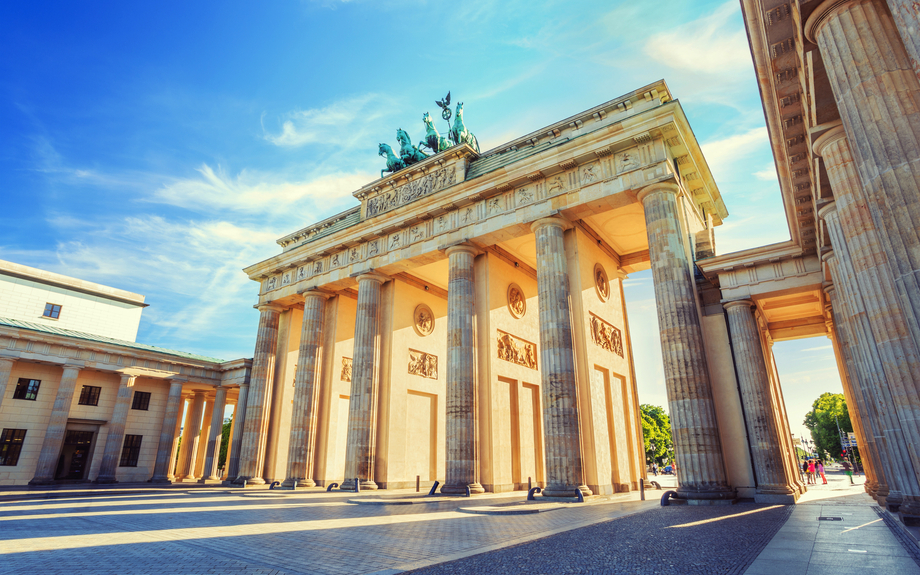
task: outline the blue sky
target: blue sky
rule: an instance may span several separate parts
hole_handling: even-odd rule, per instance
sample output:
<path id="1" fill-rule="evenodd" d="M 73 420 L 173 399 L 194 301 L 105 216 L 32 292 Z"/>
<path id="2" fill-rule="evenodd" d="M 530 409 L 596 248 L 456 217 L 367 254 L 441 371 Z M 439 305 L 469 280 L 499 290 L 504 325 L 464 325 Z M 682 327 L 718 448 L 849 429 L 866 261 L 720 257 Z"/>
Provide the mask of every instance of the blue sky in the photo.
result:
<path id="1" fill-rule="evenodd" d="M 390 141 L 397 127 L 405 127 L 416 141 L 422 136 L 420 116 L 448 91 L 465 103 L 465 120 L 484 150 L 664 77 L 687 113 L 731 214 L 715 236 L 721 253 L 789 239 L 738 2 L 663 1 L 652 4 L 604 1 L 526 2 L 511 0 L 457 3 L 391 0 L 336 2 L 161 2 L 3 3 L 0 7 L 0 182 L 4 200 L 0 220 L 0 258 L 145 294 L 151 307 L 144 311 L 138 341 L 230 359 L 252 354 L 257 321 L 257 287 L 239 269 L 278 253 L 277 238 L 355 204 L 351 192 L 379 175 L 378 141 Z M 780 362 L 791 422 L 796 429 L 811 401 L 823 391 L 840 388 L 827 339 L 783 343 Z M 642 402 L 666 404 L 650 278 L 647 272 L 630 277 L 627 288 Z"/>

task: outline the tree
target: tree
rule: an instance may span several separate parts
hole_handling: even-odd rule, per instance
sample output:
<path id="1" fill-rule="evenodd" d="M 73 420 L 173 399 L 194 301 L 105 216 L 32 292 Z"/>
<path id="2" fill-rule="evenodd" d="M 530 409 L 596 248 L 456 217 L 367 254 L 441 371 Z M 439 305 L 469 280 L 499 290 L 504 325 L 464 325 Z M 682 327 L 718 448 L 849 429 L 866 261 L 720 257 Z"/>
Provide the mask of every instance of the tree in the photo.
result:
<path id="1" fill-rule="evenodd" d="M 661 466 L 674 459 L 673 443 L 669 417 L 662 407 L 646 404 L 642 404 L 640 408 L 642 419 L 642 425 L 644 437 L 644 445 L 647 463 L 657 463 Z"/>
<path id="2" fill-rule="evenodd" d="M 826 452 L 831 454 L 834 459 L 839 459 L 842 449 L 840 440 L 839 431 L 852 432 L 853 428 L 850 420 L 844 395 L 825 392 L 814 401 L 811 412 L 807 413 L 803 423 L 811 432 L 812 438 L 815 444 L 815 451 L 822 456 Z"/>
<path id="3" fill-rule="evenodd" d="M 224 468 L 228 457 L 228 450 L 232 421 L 232 415 L 225 419 L 222 428 L 222 434 L 218 464 L 218 468 Z"/>

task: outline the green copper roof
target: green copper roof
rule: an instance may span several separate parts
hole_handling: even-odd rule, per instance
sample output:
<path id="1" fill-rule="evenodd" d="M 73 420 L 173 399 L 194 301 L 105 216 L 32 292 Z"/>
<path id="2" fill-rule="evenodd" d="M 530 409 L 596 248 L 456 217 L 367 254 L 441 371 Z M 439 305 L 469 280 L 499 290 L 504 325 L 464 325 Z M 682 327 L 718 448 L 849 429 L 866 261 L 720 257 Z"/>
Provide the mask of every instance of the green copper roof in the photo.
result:
<path id="1" fill-rule="evenodd" d="M 226 360 L 157 347 L 124 340 L 117 339 L 99 335 L 91 334 L 13 319 L 5 318 L 0 318 L 0 326 L 5 326 L 67 337 L 139 350 L 146 351 L 188 359 L 216 363 L 222 363 Z"/>

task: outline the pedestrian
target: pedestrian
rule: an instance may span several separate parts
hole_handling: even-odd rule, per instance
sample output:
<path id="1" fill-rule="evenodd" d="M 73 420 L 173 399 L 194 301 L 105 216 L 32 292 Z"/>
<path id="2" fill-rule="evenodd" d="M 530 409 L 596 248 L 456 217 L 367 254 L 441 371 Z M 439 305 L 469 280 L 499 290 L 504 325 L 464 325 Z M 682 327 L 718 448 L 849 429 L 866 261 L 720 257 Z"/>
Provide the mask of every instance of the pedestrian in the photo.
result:
<path id="1" fill-rule="evenodd" d="M 810 483 L 808 474 L 808 463 L 806 459 L 802 464 L 802 472 L 805 477 L 806 481 L 806 482 Z"/>
<path id="2" fill-rule="evenodd" d="M 657 478 L 658 474 L 658 468 L 657 463 L 653 463 L 652 467 L 652 471 Z"/>
<path id="3" fill-rule="evenodd" d="M 823 484 L 828 484 L 825 474 L 824 466 L 822 460 L 818 460 L 817 465 L 817 471 L 820 475 L 823 481 Z"/>
<path id="4" fill-rule="evenodd" d="M 816 484 L 816 479 L 815 472 L 816 474 L 815 465 L 815 461 L 809 458 L 808 462 L 808 466 L 807 470 L 808 476 L 808 484 Z"/>

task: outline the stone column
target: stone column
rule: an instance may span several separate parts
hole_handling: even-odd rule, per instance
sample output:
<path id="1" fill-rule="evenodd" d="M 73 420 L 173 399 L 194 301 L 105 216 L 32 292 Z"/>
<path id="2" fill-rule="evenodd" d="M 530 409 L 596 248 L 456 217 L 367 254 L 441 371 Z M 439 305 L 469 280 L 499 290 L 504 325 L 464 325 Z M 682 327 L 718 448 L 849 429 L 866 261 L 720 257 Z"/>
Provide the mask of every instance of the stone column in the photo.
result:
<path id="1" fill-rule="evenodd" d="M 858 371 L 859 393 L 863 395 L 867 417 L 865 421 L 874 433 L 879 459 L 879 484 L 876 495 L 878 502 L 896 512 L 903 501 L 905 465 L 910 466 L 910 457 L 905 451 L 904 436 L 898 419 L 893 397 L 885 376 L 884 362 L 870 326 L 870 320 L 851 265 L 852 259 L 848 253 L 838 258 L 839 254 L 847 252 L 847 244 L 838 239 L 834 250 L 822 256 L 827 263 L 838 296 L 831 306 L 843 312 L 843 332 L 850 344 Z M 818 215 L 824 219 L 828 229 L 837 229 L 836 211 L 822 208 Z"/>
<path id="2" fill-rule="evenodd" d="M 569 295 L 569 283 L 563 237 L 565 231 L 571 224 L 558 216 L 538 220 L 530 226 L 536 238 L 537 273 L 541 363 L 540 367 L 543 410 L 546 469 L 546 486 L 542 492 L 544 496 L 575 497 L 579 489 L 584 495 L 592 495 L 591 490 L 584 484 L 583 461 L 579 423 L 578 401 Z"/>
<path id="3" fill-rule="evenodd" d="M 754 302 L 750 300 L 725 302 L 732 345 L 751 451 L 757 482 L 755 502 L 792 504 L 796 501 L 795 490 L 791 487 L 782 456 L 783 449 L 776 423 L 770 391 L 770 384 L 757 324 L 752 312 Z"/>
<path id="4" fill-rule="evenodd" d="M 665 182 L 648 186 L 639 192 L 638 197 L 644 208 L 659 325 L 672 431 L 678 468 L 679 496 L 694 502 L 735 498 L 735 491 L 728 486 L 711 388 L 695 294 L 695 285 L 679 218 L 678 189 L 677 184 Z"/>
<path id="5" fill-rule="evenodd" d="M 853 144 L 852 157 L 866 196 L 866 204 L 881 241 L 880 249 L 886 255 L 907 320 L 907 327 L 915 342 L 920 346 L 920 196 L 917 192 L 920 181 L 920 83 L 912 67 L 891 15 L 882 0 L 825 0 L 811 15 L 805 25 L 805 35 L 819 46 L 846 133 Z M 916 412 L 912 419 L 920 418 Z"/>
<path id="6" fill-rule="evenodd" d="M 180 411 L 183 403 L 182 398 L 183 380 L 171 380 L 158 446 L 153 475 L 150 481 L 152 483 L 171 483 L 169 476 L 173 473 L 170 464 L 174 456 Z"/>
<path id="7" fill-rule="evenodd" d="M 170 458 L 167 479 L 171 482 L 175 481 L 179 472 L 178 467 L 180 444 L 182 436 L 183 422 L 187 401 L 193 396 L 184 394 L 180 400 L 179 409 L 176 419 L 173 445 L 170 452 Z"/>
<path id="8" fill-rule="evenodd" d="M 222 470 L 221 479 L 227 480 L 228 476 L 228 471 L 230 458 L 234 444 L 233 440 L 235 433 L 237 417 L 237 405 L 230 403 L 233 407 L 231 414 L 231 424 L 229 436 L 227 442 L 225 464 Z M 219 451 L 218 453 L 218 467 L 219 465 Z M 220 449 L 224 449 L 223 444 Z"/>
<path id="9" fill-rule="evenodd" d="M 116 472 L 120 459 L 128 414 L 131 403 L 134 383 L 137 377 L 122 373 L 120 384 L 107 435 L 100 469 L 95 482 L 100 483 L 117 483 Z"/>
<path id="10" fill-rule="evenodd" d="M 231 440 L 230 448 L 228 454 L 226 478 L 232 482 L 239 474 L 240 452 L 240 445 L 242 441 L 242 435 L 245 424 L 245 420 L 247 408 L 249 384 L 241 384 L 234 414 L 233 433 Z"/>
<path id="11" fill-rule="evenodd" d="M 900 445 L 905 462 L 891 461 L 900 467 L 905 464 L 898 485 L 906 499 L 901 504 L 901 514 L 920 517 L 920 485 L 917 474 L 920 469 L 920 459 L 911 445 L 920 445 L 920 411 L 915 400 L 920 392 L 920 354 L 910 330 L 912 324 L 911 311 L 898 296 L 893 263 L 883 248 L 885 242 L 881 229 L 870 215 L 872 201 L 866 197 L 861 177 L 854 168 L 854 158 L 843 129 L 836 127 L 821 135 L 814 143 L 814 150 L 822 156 L 836 201 L 821 208 L 818 215 L 824 220 L 842 270 L 841 277 L 834 280 L 838 288 L 854 301 L 854 313 L 864 316 L 869 329 L 863 342 L 872 339 L 881 361 L 883 377 L 893 401 L 891 407 L 896 415 L 902 438 L 888 437 Z M 895 487 L 895 477 L 888 472 L 888 488 Z M 889 506 L 897 505 L 895 496 L 888 498 Z"/>
<path id="12" fill-rule="evenodd" d="M 447 248 L 446 253 L 449 259 L 446 370 L 446 468 L 445 483 L 440 492 L 447 494 L 464 494 L 467 488 L 474 494 L 483 493 L 484 489 L 479 481 L 479 456 L 477 396 L 474 337 L 474 260 L 480 250 L 471 245 L 463 244 Z"/>
<path id="13" fill-rule="evenodd" d="M 207 449 L 207 443 L 212 430 L 211 424 L 214 408 L 214 398 L 206 395 L 205 406 L 198 438 L 196 458 L 194 460 L 194 472 L 193 474 L 195 478 L 203 478 L 206 476 L 205 467 L 205 461 Z"/>
<path id="14" fill-rule="evenodd" d="M 280 306 L 269 304 L 257 306 L 261 314 L 250 380 L 250 390 L 240 445 L 239 473 L 234 482 L 239 483 L 263 484 L 265 449 L 271 404 L 271 395 L 274 382 L 274 371 L 277 348 L 279 318 L 283 310 Z"/>
<path id="15" fill-rule="evenodd" d="M 179 463 L 181 467 L 175 477 L 180 480 L 195 480 L 195 470 L 201 426 L 205 401 L 205 393 L 197 390 L 187 412 L 183 434 Z"/>
<path id="16" fill-rule="evenodd" d="M 64 365 L 62 374 L 43 442 L 36 468 L 36 473 L 29 485 L 43 485 L 53 483 L 56 470 L 65 434 L 68 416 L 72 403 L 75 387 L 82 366 Z"/>
<path id="17" fill-rule="evenodd" d="M 303 293 L 304 307 L 297 367 L 295 375 L 295 394 L 293 407 L 286 478 L 283 485 L 292 486 L 295 481 L 299 487 L 312 487 L 316 485 L 312 477 L 315 456 L 318 400 L 321 373 L 326 301 L 330 296 L 325 293 L 313 290 Z"/>
<path id="18" fill-rule="evenodd" d="M 2 406 L 6 391 L 12 374 L 12 370 L 15 360 L 7 358 L 0 358 L 0 409 Z"/>
<path id="19" fill-rule="evenodd" d="M 894 18 L 900 37 L 909 56 L 911 65 L 916 75 L 920 78 L 920 7 L 915 0 L 886 0 Z"/>
<path id="20" fill-rule="evenodd" d="M 351 391 L 349 408 L 345 479 L 342 488 L 346 490 L 353 490 L 355 477 L 359 479 L 361 489 L 378 489 L 374 479 L 377 399 L 378 393 L 379 375 L 377 370 L 379 307 L 381 286 L 388 278 L 375 272 L 358 276 L 358 297 L 354 343 Z"/>
<path id="21" fill-rule="evenodd" d="M 223 415 L 225 410 L 226 398 L 228 387 L 220 386 L 216 390 L 209 430 L 207 447 L 202 475 L 201 483 L 208 481 L 219 481 L 220 477 L 217 474 L 217 466 L 221 447 L 223 424 Z"/>

